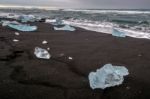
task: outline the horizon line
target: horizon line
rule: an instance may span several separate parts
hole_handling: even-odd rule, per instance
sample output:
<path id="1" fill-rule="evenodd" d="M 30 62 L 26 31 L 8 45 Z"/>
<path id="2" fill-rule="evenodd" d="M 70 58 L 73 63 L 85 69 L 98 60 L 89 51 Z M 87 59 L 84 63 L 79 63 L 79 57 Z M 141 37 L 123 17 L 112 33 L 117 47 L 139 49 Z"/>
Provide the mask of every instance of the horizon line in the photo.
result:
<path id="1" fill-rule="evenodd" d="M 38 6 L 34 5 L 36 6 L 32 6 L 26 5 L 27 6 L 13 5 L 1 5 L 0 3 L 0 8 L 11 8 L 18 9 L 16 8 L 30 9 L 39 9 L 52 10 L 66 9 L 80 9 L 91 10 L 95 10 L 93 9 L 97 10 L 95 9 L 100 10 L 100 9 L 104 10 L 102 9 L 107 10 L 118 10 L 115 8 L 107 8 L 109 9 L 105 8 L 74 8 L 60 7 L 54 7 L 50 6 L 52 7 L 46 6 Z M 129 8 L 131 9 L 125 8 L 119 8 L 117 9 L 124 10 L 150 10 L 150 9 L 142 8 L 133 9 Z"/>

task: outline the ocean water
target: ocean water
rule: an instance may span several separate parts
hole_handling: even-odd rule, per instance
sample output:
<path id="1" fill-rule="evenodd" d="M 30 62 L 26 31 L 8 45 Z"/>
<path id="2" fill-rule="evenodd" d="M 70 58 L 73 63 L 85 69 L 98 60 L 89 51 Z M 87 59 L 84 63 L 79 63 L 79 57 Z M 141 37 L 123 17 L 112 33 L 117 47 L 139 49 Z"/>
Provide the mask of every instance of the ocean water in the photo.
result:
<path id="1" fill-rule="evenodd" d="M 52 20 L 54 20 L 57 18 L 58 18 L 64 21 L 64 23 L 69 24 L 73 26 L 82 28 L 93 31 L 106 33 L 111 34 L 113 29 L 113 28 L 117 28 L 120 31 L 125 32 L 127 36 L 138 38 L 145 38 L 150 39 L 150 10 L 98 10 L 100 9 L 94 10 L 84 10 L 66 9 L 63 9 L 59 10 L 40 10 L 26 11 L 28 10 L 22 11 L 22 13 L 33 14 L 39 16 L 48 18 Z M 19 11 L 15 11 L 13 12 L 21 13 L 20 9 Z"/>
<path id="2" fill-rule="evenodd" d="M 145 38 L 150 39 L 150 10 L 83 10 L 65 9 L 67 10 L 52 11 L 50 17 L 52 18 L 56 18 L 56 17 L 61 19 L 64 20 L 65 23 L 68 24 L 78 27 L 93 31 L 107 33 L 111 34 L 112 32 L 113 28 L 117 28 L 120 31 L 125 32 L 127 36 L 138 38 Z"/>

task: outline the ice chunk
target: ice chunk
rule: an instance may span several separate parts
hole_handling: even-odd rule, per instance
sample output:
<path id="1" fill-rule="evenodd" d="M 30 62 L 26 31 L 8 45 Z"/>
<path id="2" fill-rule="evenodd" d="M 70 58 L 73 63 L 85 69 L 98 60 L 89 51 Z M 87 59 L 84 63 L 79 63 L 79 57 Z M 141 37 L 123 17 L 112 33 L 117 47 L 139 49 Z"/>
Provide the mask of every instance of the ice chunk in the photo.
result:
<path id="1" fill-rule="evenodd" d="M 47 44 L 49 43 L 45 40 L 41 43 L 43 44 Z"/>
<path id="2" fill-rule="evenodd" d="M 22 24 L 16 21 L 10 21 L 2 20 L 1 22 L 2 26 L 7 26 L 11 28 L 15 29 L 19 31 L 33 31 L 37 30 L 37 26 L 31 26 L 26 24 Z"/>
<path id="3" fill-rule="evenodd" d="M 1 22 L 2 26 L 7 26 L 10 22 L 11 21 L 7 21 L 3 20 Z"/>
<path id="4" fill-rule="evenodd" d="M 15 35 L 19 36 L 20 34 L 21 33 L 15 32 Z"/>
<path id="5" fill-rule="evenodd" d="M 54 25 L 62 25 L 63 23 L 63 21 L 61 19 L 57 18 L 56 20 L 56 24 Z"/>
<path id="6" fill-rule="evenodd" d="M 2 24 L 3 27 L 7 26 L 9 23 L 9 21 L 3 21 Z"/>
<path id="7" fill-rule="evenodd" d="M 54 22 L 50 23 L 53 25 L 63 25 L 64 23 L 61 19 L 57 18 L 56 18 Z"/>
<path id="8" fill-rule="evenodd" d="M 18 19 L 19 20 L 21 20 L 21 22 L 34 22 L 36 19 L 34 15 L 20 15 Z"/>
<path id="9" fill-rule="evenodd" d="M 27 31 L 26 32 L 32 31 L 36 31 L 37 30 L 37 26 L 32 26 L 24 24 L 8 24 L 8 27 L 15 29 L 19 31 L 25 31 L 23 32 Z"/>
<path id="10" fill-rule="evenodd" d="M 114 28 L 113 29 L 112 35 L 114 36 L 121 37 L 126 37 L 126 36 L 125 32 L 122 32 Z"/>
<path id="11" fill-rule="evenodd" d="M 56 27 L 54 27 L 54 30 L 64 30 L 71 31 L 75 31 L 75 28 L 70 26 L 71 25 L 65 25 L 65 26 L 60 28 Z"/>
<path id="12" fill-rule="evenodd" d="M 47 48 L 47 50 L 50 50 L 50 48 Z"/>
<path id="13" fill-rule="evenodd" d="M 14 42 L 18 42 L 20 40 L 14 39 L 13 40 Z"/>
<path id="14" fill-rule="evenodd" d="M 47 19 L 46 18 L 45 23 L 51 23 L 52 25 L 59 26 L 60 25 L 64 25 L 64 21 L 60 20 L 62 19 L 57 18 L 55 19 Z"/>
<path id="15" fill-rule="evenodd" d="M 53 25 L 56 21 L 56 19 L 47 19 L 46 18 L 45 23 L 53 23 Z"/>
<path id="16" fill-rule="evenodd" d="M 43 48 L 36 47 L 34 53 L 35 54 L 37 58 L 48 59 L 50 59 L 51 55 L 49 53 L 46 49 L 41 49 Z"/>
<path id="17" fill-rule="evenodd" d="M 8 26 L 10 24 L 20 24 L 16 21 L 12 21 L 2 20 L 1 22 L 2 26 Z"/>
<path id="18" fill-rule="evenodd" d="M 127 76 L 129 73 L 127 69 L 128 68 L 126 68 L 122 66 L 113 66 L 113 68 L 114 68 L 116 73 L 119 75 L 123 76 Z"/>
<path id="19" fill-rule="evenodd" d="M 112 64 L 107 64 L 103 66 L 103 67 L 99 69 L 98 68 L 96 72 L 91 72 L 89 75 L 90 88 L 91 87 L 93 89 L 99 88 L 104 89 L 108 87 L 111 87 L 122 84 L 124 80 L 124 78 L 122 78 L 130 73 L 128 71 L 125 67 L 121 66 L 112 66 Z"/>
<path id="20" fill-rule="evenodd" d="M 72 57 L 68 57 L 69 60 L 73 60 L 73 58 Z"/>

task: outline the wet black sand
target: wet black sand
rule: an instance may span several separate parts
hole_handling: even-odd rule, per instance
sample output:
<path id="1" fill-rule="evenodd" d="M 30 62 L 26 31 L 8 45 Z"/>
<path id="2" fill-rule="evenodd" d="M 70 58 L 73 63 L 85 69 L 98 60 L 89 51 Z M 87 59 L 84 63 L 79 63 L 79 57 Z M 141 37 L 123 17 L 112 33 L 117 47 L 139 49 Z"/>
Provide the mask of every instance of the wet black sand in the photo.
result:
<path id="1" fill-rule="evenodd" d="M 38 22 L 30 23 L 36 25 L 39 27 L 37 31 L 33 32 L 18 32 L 20 33 L 19 37 L 14 34 L 16 31 L 8 28 L 0 26 L 0 99 L 149 99 L 150 97 L 150 78 L 149 80 L 150 72 L 150 40 L 132 38 L 128 37 L 124 38 L 120 38 L 114 37 L 108 34 L 99 33 L 85 30 L 78 28 L 76 32 L 60 31 L 54 31 L 52 25 Z M 97 69 L 108 63 L 112 63 L 114 65 L 121 65 L 125 66 L 129 69 L 130 75 L 126 77 L 124 82 L 122 85 L 111 88 L 108 88 L 104 90 L 98 89 L 93 91 L 89 86 L 88 75 L 91 71 L 95 71 Z M 36 58 L 34 54 L 34 48 L 38 46 L 44 48 L 50 48 L 50 53 L 52 56 L 50 60 L 45 60 Z M 43 40 L 47 40 L 49 44 L 43 45 L 42 43 Z M 18 42 L 13 42 L 12 39 L 16 39 L 21 40 Z M 69 60 L 68 57 L 73 57 L 73 60 Z"/>

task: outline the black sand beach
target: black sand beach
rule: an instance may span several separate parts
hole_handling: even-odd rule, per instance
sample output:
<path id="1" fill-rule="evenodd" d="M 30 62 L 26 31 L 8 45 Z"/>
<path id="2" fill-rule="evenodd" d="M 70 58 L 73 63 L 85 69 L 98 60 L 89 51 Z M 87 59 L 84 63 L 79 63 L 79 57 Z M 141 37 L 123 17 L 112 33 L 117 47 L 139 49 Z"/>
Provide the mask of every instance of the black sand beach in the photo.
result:
<path id="1" fill-rule="evenodd" d="M 64 31 L 54 31 L 52 25 L 44 23 L 36 22 L 30 24 L 38 26 L 38 30 L 34 32 L 19 32 L 21 35 L 17 36 L 13 33 L 18 32 L 9 28 L 0 26 L 0 99 L 149 99 L 150 97 L 150 78 L 149 80 L 150 72 L 150 40 L 144 39 L 139 39 L 127 37 L 125 38 L 118 38 L 108 34 L 99 33 L 85 30 L 76 27 L 77 31 L 72 32 Z M 91 71 L 95 71 L 107 63 L 111 63 L 114 65 L 119 65 L 124 66 L 128 69 L 130 73 L 125 79 L 122 85 L 110 88 L 103 90 L 99 89 L 93 90 L 89 87 L 88 75 Z M 50 53 L 52 56 L 50 60 L 45 60 L 36 58 L 34 54 L 34 47 L 50 48 Z M 42 43 L 43 40 L 47 40 L 49 44 L 43 45 Z M 17 39 L 21 41 L 18 42 L 13 42 L 13 39 Z M 74 59 L 69 61 L 68 57 L 72 57 Z"/>

